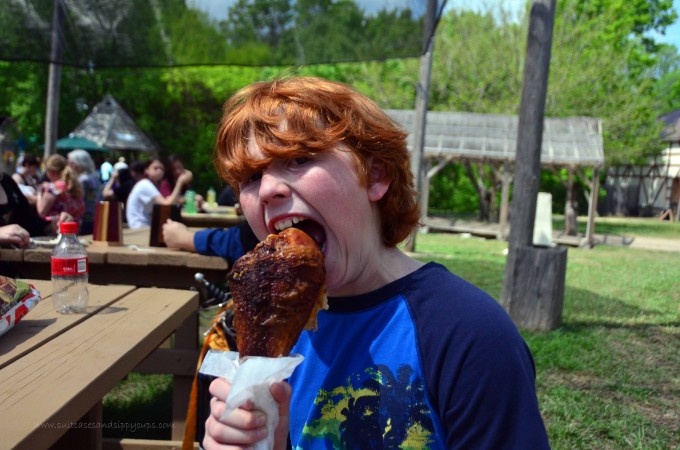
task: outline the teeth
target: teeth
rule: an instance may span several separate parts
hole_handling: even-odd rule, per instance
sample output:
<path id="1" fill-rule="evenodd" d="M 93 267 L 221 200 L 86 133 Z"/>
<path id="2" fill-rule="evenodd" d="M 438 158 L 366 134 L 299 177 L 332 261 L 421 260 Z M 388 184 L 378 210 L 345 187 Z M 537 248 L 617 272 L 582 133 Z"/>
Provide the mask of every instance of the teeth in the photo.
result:
<path id="1" fill-rule="evenodd" d="M 299 216 L 294 216 L 296 217 L 291 217 L 281 221 L 277 222 L 274 226 L 274 228 L 278 231 L 283 231 L 283 230 L 291 227 L 295 224 L 299 223 L 301 221 L 305 220 L 304 218 Z"/>

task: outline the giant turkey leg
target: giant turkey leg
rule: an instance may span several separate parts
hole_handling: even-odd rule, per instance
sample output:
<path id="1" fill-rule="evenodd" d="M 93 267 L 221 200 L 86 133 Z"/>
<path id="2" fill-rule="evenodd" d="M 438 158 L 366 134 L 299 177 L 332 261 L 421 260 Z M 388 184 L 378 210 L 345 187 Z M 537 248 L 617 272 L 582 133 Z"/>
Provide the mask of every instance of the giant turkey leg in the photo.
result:
<path id="1" fill-rule="evenodd" d="M 314 240 L 307 233 L 295 228 L 289 228 L 277 234 L 271 234 L 251 251 L 236 261 L 228 277 L 234 304 L 234 324 L 240 356 L 259 356 L 272 357 L 287 356 L 297 341 L 303 329 L 316 329 L 316 316 L 319 310 L 327 308 L 323 254 Z"/>

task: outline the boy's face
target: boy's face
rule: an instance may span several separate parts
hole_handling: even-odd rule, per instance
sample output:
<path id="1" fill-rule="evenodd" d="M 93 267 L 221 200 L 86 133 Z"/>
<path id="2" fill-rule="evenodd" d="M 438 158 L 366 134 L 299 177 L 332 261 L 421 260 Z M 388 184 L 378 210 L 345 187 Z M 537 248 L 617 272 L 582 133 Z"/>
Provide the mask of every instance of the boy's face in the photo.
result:
<path id="1" fill-rule="evenodd" d="M 269 234 L 293 226 L 303 229 L 319 243 L 324 254 L 327 273 L 327 287 L 330 295 L 348 295 L 348 285 L 354 282 L 361 274 L 362 268 L 375 253 L 373 249 L 380 243 L 379 226 L 375 195 L 372 188 L 363 187 L 359 180 L 355 162 L 350 153 L 338 147 L 306 158 L 284 159 L 276 158 L 261 172 L 253 174 L 250 179 L 241 184 L 240 203 L 245 216 L 258 238 L 262 240 Z M 250 155 L 256 159 L 265 159 L 264 155 L 252 138 L 249 149 Z"/>

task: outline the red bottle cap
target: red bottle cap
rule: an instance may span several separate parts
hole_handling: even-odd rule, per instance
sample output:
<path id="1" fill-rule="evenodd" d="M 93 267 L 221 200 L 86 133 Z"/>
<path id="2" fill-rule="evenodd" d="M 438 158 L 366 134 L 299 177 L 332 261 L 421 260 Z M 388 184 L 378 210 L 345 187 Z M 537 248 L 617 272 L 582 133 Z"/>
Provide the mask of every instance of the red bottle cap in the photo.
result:
<path id="1" fill-rule="evenodd" d="M 60 233 L 63 234 L 73 234 L 77 233 L 78 229 L 78 223 L 76 222 L 64 222 L 60 224 Z"/>

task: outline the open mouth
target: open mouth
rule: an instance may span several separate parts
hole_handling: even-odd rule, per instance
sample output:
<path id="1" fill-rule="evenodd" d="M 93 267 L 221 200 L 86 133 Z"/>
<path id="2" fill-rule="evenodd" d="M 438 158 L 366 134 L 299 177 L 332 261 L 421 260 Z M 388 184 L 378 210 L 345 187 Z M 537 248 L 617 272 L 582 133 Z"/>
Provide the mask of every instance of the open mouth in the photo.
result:
<path id="1" fill-rule="evenodd" d="M 297 228 L 309 235 L 317 244 L 322 251 L 324 250 L 326 241 L 326 235 L 322 226 L 318 223 L 310 219 L 307 219 L 303 217 L 292 217 L 275 224 L 275 229 L 279 232 L 289 228 Z"/>

